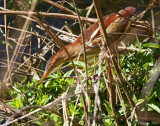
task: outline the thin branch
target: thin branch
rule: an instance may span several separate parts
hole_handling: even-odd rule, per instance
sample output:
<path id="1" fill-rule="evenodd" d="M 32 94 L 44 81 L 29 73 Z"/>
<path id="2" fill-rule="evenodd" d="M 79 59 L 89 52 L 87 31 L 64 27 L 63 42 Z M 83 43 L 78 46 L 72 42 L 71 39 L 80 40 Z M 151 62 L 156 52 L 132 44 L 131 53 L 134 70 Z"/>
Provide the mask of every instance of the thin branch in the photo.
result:
<path id="1" fill-rule="evenodd" d="M 82 38 L 83 46 L 84 59 L 85 65 L 85 72 L 86 76 L 85 74 L 85 79 L 88 78 L 87 65 L 86 51 L 85 42 L 83 29 L 81 19 L 79 14 L 78 11 L 75 1 L 76 0 L 73 0 L 73 1 L 75 8 L 78 18 L 78 20 L 80 27 L 81 34 Z M 84 107 L 85 105 L 84 109 L 86 116 L 86 125 L 90 126 L 90 115 L 89 117 L 90 110 L 89 99 L 88 95 L 86 95 L 88 105 L 86 107 L 85 100 L 84 98 L 83 101 Z M 88 94 L 88 80 L 87 82 L 87 92 Z M 82 85 L 83 90 L 82 90 L 83 92 L 84 88 Z M 81 97 L 83 98 L 83 96 Z M 88 106 L 88 110 L 87 108 Z"/>
<path id="2" fill-rule="evenodd" d="M 41 110 L 43 110 L 43 108 L 39 108 L 25 115 L 11 121 L 12 117 L 7 120 L 6 123 L 0 126 L 6 126 L 15 122 L 17 122 L 17 121 L 25 118 L 37 112 L 41 111 Z M 49 107 L 49 106 L 57 104 L 58 102 L 60 102 L 62 98 L 62 97 L 61 97 L 49 103 L 43 107 Z M 27 109 L 27 107 L 24 108 Z M 16 115 L 13 115 L 13 117 Z M 30 106 L 29 107 L 30 108 Z M 22 109 L 24 109 L 22 108 Z M 20 111 L 20 110 L 19 110 Z M 23 111 L 23 110 L 22 110 Z M 17 113 L 18 113 L 18 112 Z"/>
<path id="3" fill-rule="evenodd" d="M 115 108 L 116 103 L 116 99 L 115 86 L 113 82 L 114 82 L 113 79 L 114 81 L 113 76 L 114 75 L 112 71 L 111 65 L 108 59 L 107 58 L 105 59 L 106 67 L 107 77 L 109 82 L 106 84 L 108 84 L 107 88 L 108 87 L 109 98 L 110 106 L 111 104 L 112 113 L 114 117 L 115 121 L 115 125 L 118 126 L 118 122 Z"/>
<path id="4" fill-rule="evenodd" d="M 20 44 L 22 44 L 24 39 L 25 39 L 25 32 L 24 31 L 26 31 L 26 28 L 27 30 L 29 24 L 29 20 L 26 20 L 24 26 L 23 27 L 23 32 L 22 33 L 21 31 L 20 38 L 24 38 L 22 39 L 21 39 L 17 42 Z M 18 54 L 17 52 L 19 52 L 20 48 L 21 47 L 17 44 L 15 48 L 14 52 L 12 56 L 11 60 L 14 64 L 14 62 L 17 58 Z M 37 1 L 38 0 L 34 0 L 30 9 L 30 11 L 33 11 L 36 5 Z M 8 72 L 6 72 L 4 77 L 4 81 L 7 81 Z M 29 17 L 31 17 L 30 13 L 28 16 Z M 12 68 L 9 70 L 12 71 Z M 10 65 L 12 65 L 11 63 Z"/>
<path id="5" fill-rule="evenodd" d="M 10 65 L 11 67 L 10 63 L 9 52 L 8 44 L 9 46 L 8 42 L 8 38 L 6 37 L 8 37 L 7 28 L 7 16 L 5 13 L 4 18 L 5 23 L 4 21 L 5 27 L 5 37 L 6 45 L 7 59 L 7 63 L 8 69 L 7 69 L 10 81 L 12 84 L 11 72 L 10 67 L 11 69 Z M 4 0 L 4 11 L 6 11 L 7 7 L 6 9 L 7 5 L 7 0 Z"/>
<path id="6" fill-rule="evenodd" d="M 63 6 L 62 6 L 59 4 L 53 1 L 47 0 L 43 0 L 43 1 L 52 5 L 68 13 L 72 15 L 78 15 L 76 13 Z"/>
<path id="7" fill-rule="evenodd" d="M 99 21 L 100 27 L 101 32 L 103 33 L 104 39 L 106 43 L 105 43 L 107 47 L 105 47 L 107 51 L 108 50 L 109 50 L 109 54 L 110 56 L 116 71 L 119 81 L 120 82 L 127 97 L 132 108 L 133 110 L 135 106 L 135 104 L 131 96 L 131 95 L 128 90 L 127 86 L 126 86 L 127 84 L 124 79 L 119 65 L 117 59 L 118 58 L 114 55 L 116 55 L 116 51 L 114 47 L 110 48 L 109 48 L 112 43 L 109 39 L 106 34 L 106 30 L 105 30 L 102 18 L 102 14 L 100 4 L 98 0 L 94 0 L 95 4 L 96 12 L 97 12 L 97 16 Z M 137 109 L 136 107 L 135 112 L 137 116 L 138 118 L 139 116 L 139 111 Z"/>
<path id="8" fill-rule="evenodd" d="M 64 14 L 56 13 L 52 13 L 40 12 L 36 13 L 38 12 L 33 12 L 19 11 L 14 11 L 8 10 L 6 11 L 0 11 L 0 15 L 5 15 L 3 14 L 10 15 L 27 15 L 38 16 L 39 15 L 47 17 L 53 17 L 67 19 L 74 20 L 78 20 L 77 16 L 73 15 Z M 89 18 L 81 17 L 81 21 L 84 22 L 88 22 L 93 23 L 97 21 L 97 19 L 91 18 Z M 1 6 L 0 9 L 3 9 Z"/>

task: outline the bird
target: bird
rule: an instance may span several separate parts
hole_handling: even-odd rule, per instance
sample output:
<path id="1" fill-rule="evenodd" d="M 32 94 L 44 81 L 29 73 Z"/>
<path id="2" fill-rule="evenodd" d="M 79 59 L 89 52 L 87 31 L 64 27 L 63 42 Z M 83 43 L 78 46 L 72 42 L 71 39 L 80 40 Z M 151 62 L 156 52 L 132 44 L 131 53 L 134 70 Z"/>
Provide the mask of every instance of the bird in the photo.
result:
<path id="1" fill-rule="evenodd" d="M 126 7 L 126 8 L 121 10 L 117 13 L 114 13 L 104 16 L 103 19 L 104 26 L 106 30 L 107 35 L 111 38 L 113 42 L 117 42 L 121 40 L 125 34 L 111 34 L 114 33 L 126 33 L 130 26 L 131 22 L 130 18 L 131 19 L 133 17 L 135 18 L 134 14 L 136 10 L 134 7 Z M 99 25 L 98 20 L 97 22 L 93 24 L 83 32 L 84 36 L 84 40 L 86 47 L 86 54 L 87 59 L 92 59 L 93 57 L 94 56 L 99 54 L 100 52 L 101 41 L 98 39 L 97 39 L 100 35 L 101 37 Z M 70 60 L 64 48 L 61 48 L 55 55 L 51 56 L 46 65 L 44 73 L 39 81 L 36 86 L 36 88 L 40 85 L 47 76 L 58 69 L 65 63 Z M 72 43 L 68 45 L 65 46 L 65 47 L 73 60 L 74 59 L 79 56 L 80 52 L 82 51 L 84 47 L 83 48 L 82 34 L 80 34 L 76 40 Z M 82 58 L 83 57 L 83 53 L 81 53 Z"/>

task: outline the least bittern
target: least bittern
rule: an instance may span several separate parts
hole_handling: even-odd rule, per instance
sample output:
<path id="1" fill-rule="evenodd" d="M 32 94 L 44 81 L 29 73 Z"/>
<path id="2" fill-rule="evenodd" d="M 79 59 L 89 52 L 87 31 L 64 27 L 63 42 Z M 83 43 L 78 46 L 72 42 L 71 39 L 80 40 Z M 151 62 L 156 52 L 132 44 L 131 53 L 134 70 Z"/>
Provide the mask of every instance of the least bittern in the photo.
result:
<path id="1" fill-rule="evenodd" d="M 136 9 L 133 7 L 128 7 L 124 9 L 119 11 L 118 13 L 114 13 L 103 17 L 104 26 L 105 26 L 107 34 L 111 36 L 113 42 L 117 42 L 121 40 L 122 39 L 129 28 L 131 23 L 131 20 L 130 20 L 133 16 L 135 12 Z M 90 58 L 95 55 L 98 55 L 100 51 L 100 48 L 96 48 L 98 47 L 102 44 L 101 43 L 100 41 L 95 41 L 95 37 L 96 38 L 101 35 L 100 34 L 99 24 L 100 23 L 96 22 L 87 29 L 84 32 L 84 39 L 86 46 L 86 56 Z M 36 87 L 53 71 L 57 70 L 60 67 L 66 62 L 69 61 L 69 58 L 67 54 L 64 49 L 65 48 L 61 48 L 58 52 L 49 59 L 46 65 L 45 71 L 42 77 L 38 83 Z M 70 55 L 72 59 L 76 58 L 83 49 L 83 45 L 82 38 L 81 34 L 80 34 L 76 41 L 66 46 L 65 47 Z M 122 33 L 120 34 L 113 34 L 112 36 L 112 33 Z"/>

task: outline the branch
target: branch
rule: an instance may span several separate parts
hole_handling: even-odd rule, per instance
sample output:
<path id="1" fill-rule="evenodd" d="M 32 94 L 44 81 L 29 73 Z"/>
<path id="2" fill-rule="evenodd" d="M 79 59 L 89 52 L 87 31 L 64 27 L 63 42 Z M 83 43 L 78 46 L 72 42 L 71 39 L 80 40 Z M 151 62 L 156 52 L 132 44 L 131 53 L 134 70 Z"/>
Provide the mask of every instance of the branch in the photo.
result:
<path id="1" fill-rule="evenodd" d="M 16 11 L 6 10 L 8 11 L 0 11 L 0 15 L 5 15 L 3 14 L 10 15 L 27 15 L 38 16 L 39 15 L 47 17 L 53 17 L 67 19 L 74 20 L 78 20 L 78 17 L 74 15 L 64 14 L 56 13 L 52 13 L 40 12 L 36 13 L 38 12 L 32 12 L 20 11 Z M 80 18 L 82 22 L 87 22 L 94 23 L 98 20 L 97 19 L 91 18 L 80 17 Z M 3 9 L 1 6 L 0 9 L 2 9 L 3 10 Z"/>

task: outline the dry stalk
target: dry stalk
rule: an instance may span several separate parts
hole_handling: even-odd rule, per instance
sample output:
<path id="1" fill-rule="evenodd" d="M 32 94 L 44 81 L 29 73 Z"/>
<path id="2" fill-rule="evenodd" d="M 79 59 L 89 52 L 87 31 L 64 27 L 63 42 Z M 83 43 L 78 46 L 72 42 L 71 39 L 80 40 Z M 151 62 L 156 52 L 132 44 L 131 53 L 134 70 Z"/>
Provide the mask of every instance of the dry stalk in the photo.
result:
<path id="1" fill-rule="evenodd" d="M 118 126 L 118 122 L 116 113 L 115 109 L 116 101 L 115 86 L 113 83 L 114 83 L 113 80 L 113 73 L 111 68 L 110 63 L 106 57 L 106 70 L 108 77 L 108 82 L 109 80 L 108 85 L 108 90 L 109 94 L 110 98 L 109 96 L 109 101 L 111 105 L 112 112 L 115 120 L 115 125 Z"/>
<path id="2" fill-rule="evenodd" d="M 63 126 L 68 126 L 68 118 L 66 106 L 66 99 L 67 91 L 63 93 L 62 96 L 62 101 L 63 115 L 63 119 L 64 121 Z"/>
<path id="3" fill-rule="evenodd" d="M 100 79 L 102 67 L 102 62 L 104 51 L 104 46 L 102 45 L 101 51 L 99 55 L 99 62 L 98 75 L 98 79 L 97 86 L 94 79 L 95 78 L 92 78 L 92 82 L 94 87 L 95 97 L 94 110 L 93 117 L 93 121 L 92 125 L 95 126 L 96 125 L 96 121 L 97 107 L 98 105 L 99 111 L 99 115 L 98 113 L 100 126 L 102 123 L 102 117 L 101 113 L 102 113 L 100 100 L 99 93 L 100 83 Z"/>
<path id="4" fill-rule="evenodd" d="M 97 16 L 99 21 L 100 26 L 100 30 L 102 33 L 104 37 L 106 44 L 107 47 L 105 47 L 107 51 L 108 50 L 109 50 L 109 54 L 110 56 L 116 71 L 119 81 L 120 82 L 127 97 L 132 108 L 133 110 L 135 106 L 135 104 L 130 94 L 126 85 L 127 85 L 127 84 L 123 78 L 122 74 L 120 73 L 122 73 L 119 65 L 118 64 L 117 58 L 114 56 L 116 53 L 115 49 L 114 51 L 115 48 L 109 48 L 112 43 L 111 42 L 107 37 L 105 29 L 103 24 L 102 15 L 100 4 L 98 0 L 94 0 L 94 4 L 96 9 Z M 135 108 L 135 112 L 138 118 L 139 118 L 139 110 L 138 112 L 137 108 Z"/>
<path id="5" fill-rule="evenodd" d="M 80 16 L 78 12 L 77 4 L 76 6 L 75 0 L 73 0 L 73 1 L 75 8 L 76 13 L 77 13 L 79 25 L 80 25 L 80 29 L 82 37 L 83 47 L 84 58 L 85 66 L 85 73 L 86 75 L 85 74 L 85 79 L 88 78 L 87 65 L 86 50 L 85 44 L 84 35 L 82 24 Z M 85 107 L 84 106 L 84 111 L 86 115 L 86 119 L 85 119 L 86 121 L 86 125 L 89 126 L 90 126 L 90 115 L 89 117 L 90 109 L 89 101 L 88 92 L 88 80 L 87 83 L 87 95 L 86 93 L 87 98 L 86 96 L 87 102 L 88 103 L 86 106 L 85 99 L 83 99 L 83 103 Z M 82 85 L 83 90 L 84 92 L 84 88 Z M 81 97 L 84 98 L 84 96 Z M 82 94 L 83 96 L 83 93 Z"/>
<path id="6" fill-rule="evenodd" d="M 119 85 L 117 85 L 117 89 L 118 95 L 122 108 L 122 109 L 124 113 L 125 118 L 128 125 L 129 126 L 131 126 L 131 121 L 130 123 L 127 117 L 126 106 L 125 108 L 124 100 L 122 96 L 122 94 L 120 90 Z"/>
<path id="7" fill-rule="evenodd" d="M 44 110 L 48 110 L 59 116 L 63 118 L 63 115 L 62 114 L 57 112 L 52 109 L 49 109 L 49 106 L 54 105 L 55 105 L 61 101 L 62 99 L 62 97 L 59 98 L 51 102 L 44 106 L 38 106 L 34 105 L 36 106 L 31 106 L 25 107 L 17 111 L 15 111 L 15 114 L 14 114 L 7 120 L 5 124 L 1 125 L 2 126 L 7 126 L 8 125 L 16 122 L 30 116 L 31 115 L 39 111 Z M 27 110 L 32 109 L 33 108 L 37 108 L 37 109 L 27 114 L 21 116 L 16 119 L 15 119 L 11 121 L 11 119 L 16 117 L 17 115 L 21 115 L 22 113 L 23 112 Z M 78 126 L 82 126 L 80 124 L 73 120 L 72 122 L 74 122 L 72 123 Z M 68 118 L 69 121 L 71 121 L 71 119 Z"/>
<path id="8" fill-rule="evenodd" d="M 5 15 L 3 14 L 10 15 L 31 15 L 36 16 L 40 15 L 46 17 L 53 17 L 65 19 L 76 20 L 78 20 L 77 16 L 73 15 L 64 14 L 54 13 L 53 13 L 37 12 L 39 13 L 35 12 L 31 12 L 21 11 L 13 11 L 9 10 L 7 11 L 0 11 L 0 15 Z M 84 22 L 88 22 L 93 23 L 97 21 L 97 19 L 89 18 L 81 17 L 81 21 Z M 3 9 L 1 6 L 0 9 Z"/>
<path id="9" fill-rule="evenodd" d="M 23 38 L 19 40 L 18 43 L 21 44 L 22 44 L 25 37 L 25 32 L 23 32 L 27 30 L 25 29 L 27 29 L 29 24 L 29 20 L 26 20 L 24 26 L 23 25 L 23 30 L 20 35 L 20 38 Z M 12 56 L 11 61 L 14 62 L 17 58 L 18 53 L 16 52 L 19 52 L 20 48 L 21 47 L 17 44 L 15 48 L 14 52 Z M 34 0 L 32 5 L 30 9 L 30 11 L 33 11 L 36 5 L 37 1 L 38 0 Z M 6 72 L 4 79 L 4 81 L 7 81 L 8 72 Z M 28 16 L 29 17 L 31 17 L 30 13 Z M 12 68 L 9 70 L 12 71 Z M 10 65 L 11 67 L 11 62 Z"/>
<path id="10" fill-rule="evenodd" d="M 68 13 L 72 15 L 78 15 L 76 13 L 63 6 L 62 6 L 59 4 L 55 2 L 48 0 L 43 0 L 43 1 L 52 5 Z"/>
<path id="11" fill-rule="evenodd" d="M 11 83 L 12 84 L 11 72 L 10 68 L 11 68 L 9 54 L 8 44 L 8 40 L 7 36 L 8 38 L 7 27 L 7 16 L 5 13 L 4 18 L 5 23 L 4 21 L 5 25 L 5 37 L 6 45 L 7 59 L 7 66 L 8 70 L 7 68 L 8 75 Z M 7 4 L 6 0 L 4 0 L 4 10 L 5 12 L 7 8 Z"/>

